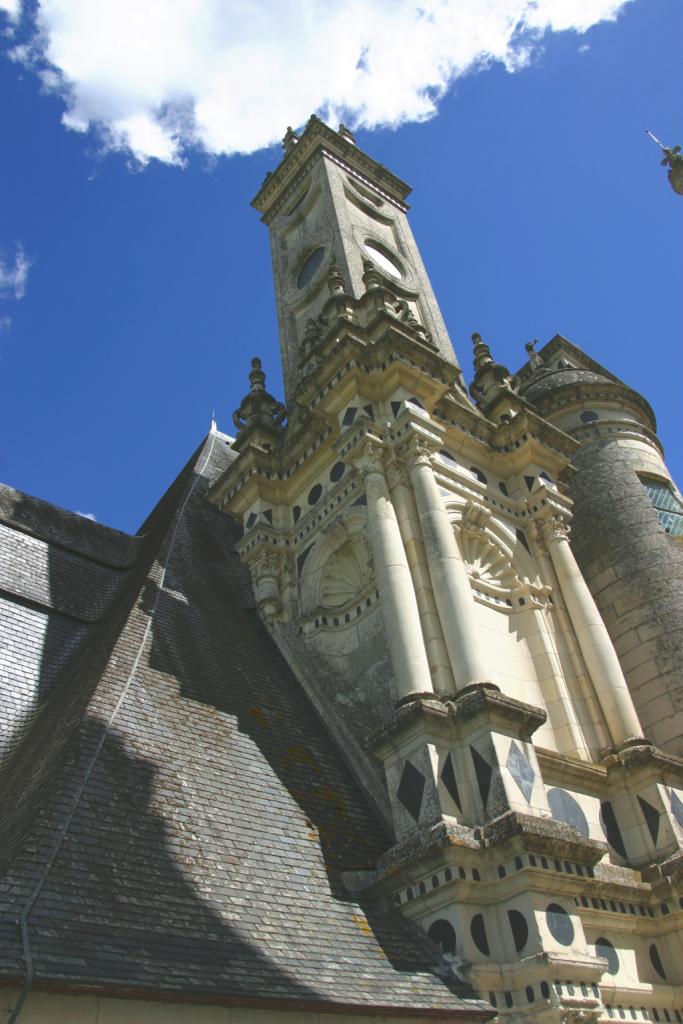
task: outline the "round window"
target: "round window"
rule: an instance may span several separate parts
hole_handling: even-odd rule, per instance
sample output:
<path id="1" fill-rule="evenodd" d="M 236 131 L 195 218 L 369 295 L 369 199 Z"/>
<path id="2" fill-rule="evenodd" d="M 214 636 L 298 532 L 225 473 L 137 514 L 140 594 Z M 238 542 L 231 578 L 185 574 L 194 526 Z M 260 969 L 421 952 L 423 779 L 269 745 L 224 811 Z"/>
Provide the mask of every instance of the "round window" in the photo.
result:
<path id="1" fill-rule="evenodd" d="M 324 257 L 325 249 L 321 246 L 316 249 L 308 256 L 300 270 L 297 280 L 297 287 L 300 289 L 304 288 L 313 278 L 320 267 Z"/>
<path id="2" fill-rule="evenodd" d="M 365 250 L 378 267 L 395 278 L 402 278 L 403 274 L 397 263 L 390 257 L 370 242 L 366 242 L 364 246 Z"/>

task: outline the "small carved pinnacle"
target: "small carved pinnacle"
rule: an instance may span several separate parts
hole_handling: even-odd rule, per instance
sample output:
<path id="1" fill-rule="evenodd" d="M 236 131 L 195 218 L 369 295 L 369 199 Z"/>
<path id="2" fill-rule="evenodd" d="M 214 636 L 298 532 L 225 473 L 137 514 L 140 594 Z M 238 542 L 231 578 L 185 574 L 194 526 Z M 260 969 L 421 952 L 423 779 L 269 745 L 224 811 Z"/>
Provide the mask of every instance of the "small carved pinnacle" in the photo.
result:
<path id="1" fill-rule="evenodd" d="M 354 136 L 350 130 L 341 122 L 338 129 L 338 134 L 347 141 L 356 146 L 356 141 Z"/>
<path id="2" fill-rule="evenodd" d="M 251 360 L 252 369 L 249 375 L 249 378 L 251 387 L 250 389 L 252 393 L 259 391 L 265 391 L 265 381 L 266 377 L 262 367 L 261 358 L 255 357 Z"/>
<path id="3" fill-rule="evenodd" d="M 299 136 L 289 125 L 286 132 L 282 140 L 282 145 L 286 155 L 289 153 L 299 141 Z"/>

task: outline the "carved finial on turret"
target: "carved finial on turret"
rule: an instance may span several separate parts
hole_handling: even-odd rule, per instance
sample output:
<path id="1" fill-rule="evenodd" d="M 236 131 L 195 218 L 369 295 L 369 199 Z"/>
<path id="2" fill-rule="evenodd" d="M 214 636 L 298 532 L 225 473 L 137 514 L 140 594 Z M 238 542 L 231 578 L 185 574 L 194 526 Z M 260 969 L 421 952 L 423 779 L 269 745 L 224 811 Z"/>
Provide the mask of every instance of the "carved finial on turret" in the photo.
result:
<path id="1" fill-rule="evenodd" d="M 249 375 L 250 385 L 250 390 L 252 395 L 257 392 L 265 392 L 265 373 L 262 369 L 262 364 L 260 358 L 254 357 L 251 361 L 251 370 Z"/>
<path id="2" fill-rule="evenodd" d="M 338 134 L 347 141 L 356 146 L 356 141 L 354 136 L 350 130 L 341 122 L 338 129 Z"/>
<path id="3" fill-rule="evenodd" d="M 525 343 L 525 350 L 528 356 L 528 361 L 532 371 L 542 368 L 544 364 L 542 357 L 535 351 L 535 347 L 538 343 L 537 339 Z"/>
<path id="4" fill-rule="evenodd" d="M 265 388 L 266 377 L 262 367 L 261 359 L 254 357 L 251 361 L 251 370 L 249 374 L 250 390 L 243 400 L 240 406 L 233 414 L 233 422 L 237 430 L 237 438 L 249 428 L 261 427 L 269 434 L 281 432 L 286 413 L 285 406 L 268 393 Z"/>
<path id="5" fill-rule="evenodd" d="M 492 364 L 493 362 L 489 346 L 483 340 L 480 334 L 475 332 L 470 336 L 473 343 L 474 353 L 474 368 L 477 373 L 487 365 Z"/>
<path id="6" fill-rule="evenodd" d="M 328 289 L 331 295 L 342 295 L 346 293 L 346 287 L 344 279 L 335 261 L 333 261 L 328 274 L 327 281 Z"/>
<path id="7" fill-rule="evenodd" d="M 363 259 L 363 265 L 364 271 L 362 277 L 364 283 L 367 290 L 369 290 L 381 287 L 382 283 L 382 279 L 373 262 L 368 259 Z"/>
<path id="8" fill-rule="evenodd" d="M 298 134 L 293 130 L 291 126 L 288 126 L 287 130 L 282 140 L 282 144 L 285 154 L 289 154 L 298 142 L 299 138 Z"/>
<path id="9" fill-rule="evenodd" d="M 472 339 L 474 350 L 474 362 L 475 374 L 470 389 L 470 393 L 479 406 L 485 409 L 489 407 L 504 393 L 510 394 L 516 391 L 518 382 L 516 377 L 510 373 L 507 367 L 494 361 L 489 346 L 483 340 L 480 334 L 474 332 Z"/>
<path id="10" fill-rule="evenodd" d="M 670 148 L 666 146 L 649 130 L 646 131 L 648 135 L 660 148 L 663 154 L 661 165 L 669 167 L 668 176 L 669 181 L 674 191 L 679 195 L 683 195 L 683 155 L 680 144 Z"/>

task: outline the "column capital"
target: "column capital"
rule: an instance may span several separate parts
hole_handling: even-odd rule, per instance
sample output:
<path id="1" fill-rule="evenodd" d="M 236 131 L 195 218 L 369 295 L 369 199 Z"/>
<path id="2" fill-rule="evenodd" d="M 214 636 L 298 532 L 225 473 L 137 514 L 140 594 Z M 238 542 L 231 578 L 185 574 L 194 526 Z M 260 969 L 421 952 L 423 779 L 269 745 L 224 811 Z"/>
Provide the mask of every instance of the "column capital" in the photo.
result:
<path id="1" fill-rule="evenodd" d="M 431 467 L 433 456 L 439 448 L 439 440 L 435 437 L 428 436 L 412 428 L 400 448 L 400 455 L 410 471 L 417 466 L 427 465 Z"/>
<path id="2" fill-rule="evenodd" d="M 358 471 L 363 480 L 375 472 L 385 476 L 384 459 L 384 448 L 382 442 L 377 438 L 367 435 L 344 457 L 346 461 Z"/>
<path id="3" fill-rule="evenodd" d="M 550 549 L 551 545 L 563 540 L 568 541 L 571 528 L 568 519 L 564 516 L 557 513 L 553 513 L 543 518 L 534 520 L 535 525 L 539 536 L 546 548 Z"/>

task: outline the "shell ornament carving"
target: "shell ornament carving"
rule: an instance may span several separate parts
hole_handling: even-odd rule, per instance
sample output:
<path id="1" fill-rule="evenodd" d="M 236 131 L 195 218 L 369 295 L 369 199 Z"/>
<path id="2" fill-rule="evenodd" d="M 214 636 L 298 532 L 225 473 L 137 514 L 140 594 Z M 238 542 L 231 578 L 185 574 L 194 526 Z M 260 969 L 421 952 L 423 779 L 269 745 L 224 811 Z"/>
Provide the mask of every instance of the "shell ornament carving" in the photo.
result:
<path id="1" fill-rule="evenodd" d="M 464 530 L 460 534 L 460 546 L 469 576 L 478 589 L 500 596 L 507 596 L 519 588 L 522 583 L 510 562 L 508 555 L 482 532 L 476 533 Z"/>
<path id="2" fill-rule="evenodd" d="M 368 545 L 361 535 L 349 539 L 333 554 L 325 567 L 322 578 L 320 596 L 320 602 L 323 608 L 340 609 L 352 604 L 364 593 L 373 579 L 373 572 Z"/>

